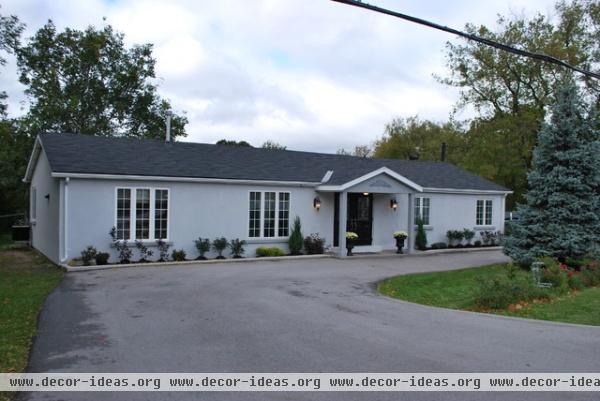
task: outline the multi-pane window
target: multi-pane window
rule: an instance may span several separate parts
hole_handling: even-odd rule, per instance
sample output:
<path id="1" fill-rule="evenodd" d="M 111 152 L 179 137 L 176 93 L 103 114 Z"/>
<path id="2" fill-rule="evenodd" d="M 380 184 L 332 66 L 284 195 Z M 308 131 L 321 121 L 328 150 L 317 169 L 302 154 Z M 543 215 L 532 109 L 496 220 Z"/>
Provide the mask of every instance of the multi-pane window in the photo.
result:
<path id="1" fill-rule="evenodd" d="M 430 225 L 430 198 L 416 197 L 414 200 L 414 224 L 418 224 L 418 220 L 421 219 L 424 225 Z"/>
<path id="2" fill-rule="evenodd" d="M 264 214 L 263 237 L 274 237 L 275 235 L 276 198 L 276 192 L 265 192 L 264 203 Z"/>
<path id="3" fill-rule="evenodd" d="M 278 225 L 278 237 L 287 237 L 289 234 L 289 215 L 290 197 L 290 193 L 284 192 L 280 192 L 279 195 Z"/>
<path id="4" fill-rule="evenodd" d="M 154 239 L 163 239 L 167 238 L 168 210 L 168 190 L 161 189 L 155 191 L 155 207 L 154 230 Z"/>
<path id="5" fill-rule="evenodd" d="M 131 189 L 125 188 L 119 188 L 117 191 L 117 204 L 116 229 L 117 239 L 124 240 L 130 239 L 131 210 Z"/>
<path id="6" fill-rule="evenodd" d="M 476 225 L 492 225 L 492 210 L 493 200 L 477 200 L 476 213 Z"/>
<path id="7" fill-rule="evenodd" d="M 250 192 L 249 205 L 249 237 L 260 237 L 261 217 L 261 192 Z"/>
<path id="8" fill-rule="evenodd" d="M 116 229 L 117 239 L 122 240 L 141 240 L 168 239 L 168 206 L 169 191 L 165 189 L 135 188 L 117 188 L 116 195 Z"/>
<path id="9" fill-rule="evenodd" d="M 136 239 L 149 239 L 150 213 L 150 189 L 136 189 Z"/>
<path id="10" fill-rule="evenodd" d="M 289 234 L 290 192 L 263 192 L 253 191 L 249 193 L 249 228 L 248 233 L 249 237 L 258 238 L 287 237 Z"/>

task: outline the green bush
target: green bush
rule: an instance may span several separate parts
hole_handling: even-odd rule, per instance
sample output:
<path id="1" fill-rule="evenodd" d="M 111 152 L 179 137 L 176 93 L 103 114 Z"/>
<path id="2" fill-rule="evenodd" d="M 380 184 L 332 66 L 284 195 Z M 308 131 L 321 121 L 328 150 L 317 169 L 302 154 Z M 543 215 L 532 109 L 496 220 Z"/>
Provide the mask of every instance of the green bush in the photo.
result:
<path id="1" fill-rule="evenodd" d="M 419 218 L 417 221 L 417 232 L 415 240 L 415 245 L 418 250 L 425 251 L 427 248 L 427 236 L 425 231 L 424 228 L 422 219 Z"/>
<path id="2" fill-rule="evenodd" d="M 591 287 L 600 285 L 600 266 L 598 266 L 598 262 L 593 262 L 582 266 L 579 275 L 580 280 L 585 287 Z"/>
<path id="3" fill-rule="evenodd" d="M 96 265 L 106 265 L 108 262 L 110 256 L 109 253 L 103 252 L 98 252 L 95 256 Z"/>
<path id="4" fill-rule="evenodd" d="M 229 247 L 233 256 L 233 258 L 242 258 L 242 256 L 245 252 L 244 246 L 246 245 L 246 241 L 245 241 L 238 238 L 231 240 L 229 244 Z"/>
<path id="5" fill-rule="evenodd" d="M 446 243 L 444 242 L 436 242 L 438 243 L 434 243 L 431 245 L 431 249 L 446 249 L 448 247 Z"/>
<path id="6" fill-rule="evenodd" d="M 293 223 L 293 227 L 289 239 L 289 247 L 291 255 L 297 255 L 301 254 L 302 249 L 303 245 L 303 236 L 301 230 L 301 224 L 300 217 L 296 216 Z"/>
<path id="7" fill-rule="evenodd" d="M 171 256 L 174 261 L 185 261 L 186 259 L 186 252 L 182 249 L 180 250 L 173 250 L 172 254 Z"/>
<path id="8" fill-rule="evenodd" d="M 259 257 L 280 256 L 285 256 L 285 253 L 281 248 L 277 247 L 271 247 L 261 246 L 256 249 L 256 255 Z"/>
<path id="9" fill-rule="evenodd" d="M 559 293 L 563 293 L 568 292 L 569 288 L 569 279 L 567 270 L 563 269 L 559 263 L 554 259 L 550 257 L 544 257 L 539 260 L 546 266 L 542 269 L 541 276 L 541 281 L 545 283 L 551 283 L 553 289 Z"/>
<path id="10" fill-rule="evenodd" d="M 210 251 L 211 245 L 210 239 L 206 238 L 199 237 L 198 239 L 194 241 L 197 250 L 199 254 L 199 256 L 195 259 L 198 260 L 204 260 L 206 259 L 205 254 L 206 253 Z"/>
<path id="11" fill-rule="evenodd" d="M 308 236 L 304 238 L 304 248 L 307 254 L 324 254 L 324 249 L 325 239 L 320 237 L 318 233 Z"/>
<path id="12" fill-rule="evenodd" d="M 87 266 L 91 265 L 91 261 L 95 259 L 97 252 L 96 248 L 92 246 L 87 246 L 85 250 L 81 252 L 81 257 L 83 264 L 83 265 Z"/>
<path id="13" fill-rule="evenodd" d="M 225 249 L 226 249 L 228 245 L 228 241 L 225 237 L 221 237 L 214 240 L 213 239 L 212 245 L 213 249 L 219 254 L 216 258 L 217 259 L 225 259 L 225 258 L 222 254 Z"/>
<path id="14" fill-rule="evenodd" d="M 474 240 L 474 246 L 476 247 L 480 247 L 482 246 L 482 242 L 480 240 L 476 240 L 475 242 Z"/>
<path id="15" fill-rule="evenodd" d="M 467 245 L 471 245 L 471 242 L 475 235 L 475 231 L 465 228 L 464 228 L 462 232 L 463 234 L 463 238 L 467 241 Z"/>
<path id="16" fill-rule="evenodd" d="M 496 277 L 480 278 L 476 279 L 476 293 L 475 302 L 479 307 L 493 309 L 503 309 L 513 304 L 538 298 L 544 298 L 549 296 L 544 290 L 537 287 L 528 276 L 514 276 L 512 279 L 507 276 L 494 276 Z"/>

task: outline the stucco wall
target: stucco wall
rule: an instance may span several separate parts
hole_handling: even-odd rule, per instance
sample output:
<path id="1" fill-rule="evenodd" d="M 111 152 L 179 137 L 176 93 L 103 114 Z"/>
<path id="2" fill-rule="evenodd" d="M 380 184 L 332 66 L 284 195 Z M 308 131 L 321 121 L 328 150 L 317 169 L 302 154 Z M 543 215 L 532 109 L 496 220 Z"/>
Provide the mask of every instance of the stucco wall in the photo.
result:
<path id="1" fill-rule="evenodd" d="M 328 245 L 333 243 L 333 217 L 334 209 L 333 194 L 318 194 L 311 188 L 198 183 L 125 181 L 81 179 L 71 179 L 69 185 L 67 245 L 68 259 L 79 256 L 80 252 L 88 245 L 93 245 L 100 251 L 109 251 L 114 261 L 117 253 L 110 246 L 109 230 L 115 225 L 115 187 L 137 187 L 166 188 L 170 189 L 169 224 L 169 240 L 173 243 L 171 248 L 184 249 L 189 258 L 195 258 L 197 254 L 193 241 L 200 236 L 213 239 L 222 236 L 228 239 L 238 238 L 247 240 L 246 255 L 254 256 L 256 247 L 263 245 L 276 245 L 287 250 L 287 239 L 256 240 L 248 238 L 248 203 L 249 191 L 290 191 L 290 231 L 294 217 L 298 215 L 301 219 L 304 235 L 317 232 L 326 239 Z M 313 209 L 313 198 L 318 195 L 321 200 L 321 207 L 319 211 Z M 137 251 L 134 251 L 134 259 L 138 258 Z M 208 256 L 216 256 L 211 252 Z"/>
<path id="2" fill-rule="evenodd" d="M 31 230 L 32 234 L 31 241 L 33 247 L 42 253 L 55 263 L 59 263 L 59 205 L 60 201 L 59 190 L 59 180 L 51 177 L 50 165 L 44 152 L 41 151 L 32 176 L 30 188 L 35 188 L 36 199 L 35 203 L 36 207 L 36 218 L 30 222 L 32 223 Z M 30 216 L 33 216 L 32 210 L 33 204 L 30 191 Z M 49 195 L 48 200 L 45 195 Z"/>
<path id="3" fill-rule="evenodd" d="M 481 240 L 479 232 L 484 230 L 499 231 L 504 231 L 504 195 L 480 195 L 423 193 L 423 194 L 415 194 L 415 196 L 430 197 L 430 224 L 427 228 L 427 234 L 428 244 L 439 242 L 447 242 L 446 234 L 448 230 L 458 230 L 466 228 L 477 231 L 476 235 L 472 241 Z M 493 200 L 492 213 L 492 226 L 476 226 L 476 201 L 481 200 Z"/>

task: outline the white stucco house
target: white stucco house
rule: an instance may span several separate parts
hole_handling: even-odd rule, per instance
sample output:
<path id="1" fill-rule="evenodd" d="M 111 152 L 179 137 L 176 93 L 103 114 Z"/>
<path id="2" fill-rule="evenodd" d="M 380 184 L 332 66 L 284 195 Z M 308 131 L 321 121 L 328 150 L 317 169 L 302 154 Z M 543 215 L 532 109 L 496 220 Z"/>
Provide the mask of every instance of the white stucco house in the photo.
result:
<path id="1" fill-rule="evenodd" d="M 193 241 L 199 237 L 221 237 L 246 239 L 248 256 L 260 245 L 279 246 L 286 249 L 293 218 L 300 216 L 304 235 L 319 233 L 334 250 L 344 256 L 346 230 L 357 232 L 359 236 L 355 252 L 394 249 L 393 231 L 404 230 L 409 233 L 407 251 L 413 250 L 417 215 L 424 220 L 429 243 L 445 241 L 447 230 L 468 228 L 478 231 L 504 229 L 505 198 L 510 190 L 445 162 L 359 158 L 351 156 L 182 142 L 170 142 L 69 134 L 43 134 L 36 139 L 24 181 L 30 184 L 31 244 L 57 264 L 79 256 L 85 246 L 92 245 L 117 257 L 108 234 L 113 226 L 117 228 L 118 239 L 133 241 L 139 239 L 153 247 L 159 237 L 172 244 L 172 249 L 184 249 L 190 258 L 197 256 Z"/>

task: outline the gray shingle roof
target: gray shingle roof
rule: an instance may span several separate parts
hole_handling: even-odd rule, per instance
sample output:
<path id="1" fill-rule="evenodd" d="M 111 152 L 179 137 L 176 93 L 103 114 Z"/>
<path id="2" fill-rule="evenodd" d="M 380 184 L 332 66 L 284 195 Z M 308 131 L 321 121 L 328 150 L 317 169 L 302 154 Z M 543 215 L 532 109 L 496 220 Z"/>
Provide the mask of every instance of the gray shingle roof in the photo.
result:
<path id="1" fill-rule="evenodd" d="M 178 177 L 235 179 L 313 182 L 320 182 L 328 170 L 335 171 L 327 185 L 343 184 L 381 167 L 387 167 L 423 187 L 435 188 L 508 191 L 504 187 L 445 162 L 399 160 L 395 159 L 366 159 L 350 156 L 294 151 L 273 150 L 184 142 L 167 143 L 157 140 L 144 140 L 124 138 L 111 138 L 71 134 L 42 134 L 40 138 L 53 172 Z"/>

